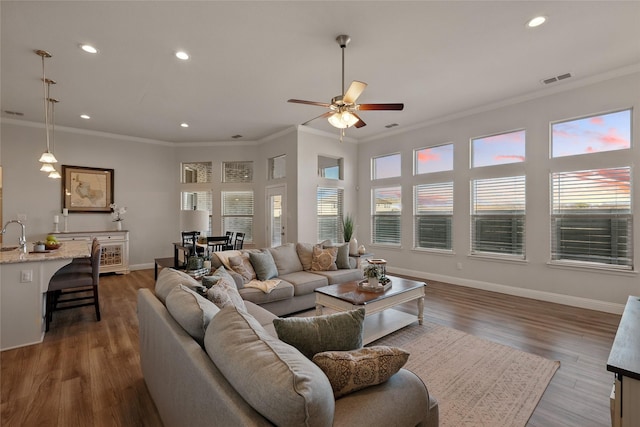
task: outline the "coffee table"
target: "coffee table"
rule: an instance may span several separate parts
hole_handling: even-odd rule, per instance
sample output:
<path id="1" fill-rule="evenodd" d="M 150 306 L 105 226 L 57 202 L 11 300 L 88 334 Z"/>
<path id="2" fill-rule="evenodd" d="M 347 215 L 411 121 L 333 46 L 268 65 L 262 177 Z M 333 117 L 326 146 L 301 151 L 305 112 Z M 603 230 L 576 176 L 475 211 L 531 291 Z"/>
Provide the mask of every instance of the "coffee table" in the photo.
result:
<path id="1" fill-rule="evenodd" d="M 322 315 L 324 307 L 339 311 L 346 311 L 361 308 L 365 308 L 365 315 L 363 344 L 367 344 L 406 326 L 416 321 L 423 325 L 424 302 L 426 283 L 392 276 L 387 276 L 392 282 L 391 288 L 384 292 L 378 293 L 359 289 L 357 280 L 340 284 L 326 286 L 315 289 L 316 315 Z M 417 300 L 418 313 L 417 317 L 393 308 L 401 303 Z"/>

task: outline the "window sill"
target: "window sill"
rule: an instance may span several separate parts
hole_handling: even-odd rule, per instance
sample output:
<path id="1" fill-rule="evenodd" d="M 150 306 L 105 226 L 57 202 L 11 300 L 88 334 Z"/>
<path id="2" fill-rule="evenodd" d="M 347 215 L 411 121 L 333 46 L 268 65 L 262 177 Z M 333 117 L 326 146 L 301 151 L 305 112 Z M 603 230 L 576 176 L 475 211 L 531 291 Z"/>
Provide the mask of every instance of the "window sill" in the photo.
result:
<path id="1" fill-rule="evenodd" d="M 415 247 L 411 249 L 412 252 L 421 253 L 425 253 L 437 255 L 452 256 L 456 255 L 454 251 L 452 250 L 433 249 L 427 248 L 423 248 Z"/>
<path id="2" fill-rule="evenodd" d="M 485 261 L 498 262 L 506 262 L 518 264 L 529 264 L 528 260 L 520 257 L 512 256 L 507 256 L 484 254 L 469 254 L 468 258 L 476 259 Z"/>
<path id="3" fill-rule="evenodd" d="M 607 274 L 613 274 L 623 276 L 635 276 L 639 273 L 637 270 L 633 270 L 611 267 L 604 265 L 596 265 L 585 263 L 562 261 L 550 261 L 546 264 L 551 268 L 565 269 L 577 271 Z"/>

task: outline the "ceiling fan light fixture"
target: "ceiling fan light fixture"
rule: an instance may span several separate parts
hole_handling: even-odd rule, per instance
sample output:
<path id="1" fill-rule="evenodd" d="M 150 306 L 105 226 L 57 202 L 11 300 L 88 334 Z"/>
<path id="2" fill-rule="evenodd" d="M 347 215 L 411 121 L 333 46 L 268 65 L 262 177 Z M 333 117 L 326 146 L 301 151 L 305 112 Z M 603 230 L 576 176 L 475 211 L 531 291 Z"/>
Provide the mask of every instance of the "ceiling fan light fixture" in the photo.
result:
<path id="1" fill-rule="evenodd" d="M 55 169 L 49 173 L 48 178 L 55 179 L 61 179 L 61 177 L 60 173 L 56 170 Z"/>
<path id="2" fill-rule="evenodd" d="M 51 152 L 47 151 L 40 156 L 39 162 L 47 164 L 57 163 L 57 159 L 55 157 Z"/>
<path id="3" fill-rule="evenodd" d="M 338 111 L 328 117 L 328 120 L 331 125 L 339 129 L 344 129 L 350 127 L 354 125 L 358 122 L 358 118 L 354 115 L 348 111 Z"/>

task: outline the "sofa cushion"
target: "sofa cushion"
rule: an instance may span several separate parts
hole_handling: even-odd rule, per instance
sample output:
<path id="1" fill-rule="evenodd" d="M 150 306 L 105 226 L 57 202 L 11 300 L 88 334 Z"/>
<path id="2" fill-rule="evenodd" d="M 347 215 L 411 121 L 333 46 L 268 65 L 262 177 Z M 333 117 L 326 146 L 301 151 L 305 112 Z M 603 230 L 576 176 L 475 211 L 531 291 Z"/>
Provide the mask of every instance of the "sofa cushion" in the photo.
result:
<path id="1" fill-rule="evenodd" d="M 268 251 L 256 252 L 249 252 L 250 261 L 256 273 L 257 279 L 262 281 L 274 278 L 278 276 L 278 271 L 274 260 L 270 252 Z"/>
<path id="2" fill-rule="evenodd" d="M 255 288 L 245 287 L 239 290 L 240 295 L 244 300 L 253 302 L 255 304 L 259 304 L 290 299 L 294 296 L 294 286 L 287 281 L 281 280 L 279 284 L 268 293 L 266 293 L 259 289 Z"/>
<path id="3" fill-rule="evenodd" d="M 379 346 L 372 346 L 350 351 L 329 351 L 316 354 L 313 358 L 313 362 L 317 364 L 328 377 L 336 398 L 367 387 L 383 383 L 402 368 L 409 358 L 409 353 L 397 347 Z"/>
<path id="4" fill-rule="evenodd" d="M 220 308 L 223 308 L 230 305 L 236 306 L 242 309 L 246 309 L 242 298 L 233 280 L 229 280 L 228 278 L 221 278 L 217 283 L 209 288 L 207 292 L 207 298 Z"/>
<path id="5" fill-rule="evenodd" d="M 338 248 L 336 260 L 336 265 L 338 269 L 351 269 L 349 254 L 349 243 L 345 243 L 336 247 Z"/>
<path id="6" fill-rule="evenodd" d="M 312 272 L 300 271 L 281 276 L 279 278 L 292 284 L 293 286 L 295 296 L 308 294 L 313 292 L 316 288 L 329 285 L 328 277 Z"/>
<path id="7" fill-rule="evenodd" d="M 288 243 L 277 247 L 269 248 L 268 250 L 272 255 L 278 271 L 278 276 L 288 274 L 294 272 L 303 270 L 303 266 L 301 263 L 297 253 L 295 244 L 291 243 Z"/>
<path id="8" fill-rule="evenodd" d="M 307 271 L 311 270 L 311 266 L 313 254 L 313 247 L 318 245 L 321 249 L 323 246 L 332 244 L 330 240 L 326 240 L 317 244 L 303 243 L 296 243 L 296 252 L 303 267 L 303 270 Z"/>
<path id="9" fill-rule="evenodd" d="M 166 304 L 166 299 L 168 295 L 173 288 L 183 284 L 189 288 L 198 292 L 204 290 L 202 284 L 190 276 L 183 272 L 170 268 L 164 268 L 159 272 L 155 287 L 155 293 L 159 300 L 164 304 Z"/>
<path id="10" fill-rule="evenodd" d="M 363 325 L 365 314 L 365 308 L 355 310 L 306 318 L 295 317 L 274 319 L 274 326 L 279 338 L 283 341 L 296 347 L 299 351 L 310 359 L 317 353 L 333 350 L 337 351 L 354 350 L 362 347 L 363 333 Z"/>
<path id="11" fill-rule="evenodd" d="M 268 334 L 260 324 L 250 315 L 242 310 L 230 306 L 223 309 L 214 317 L 205 335 L 205 349 L 217 367 L 238 393 L 257 411 L 275 425 L 286 426 L 332 426 L 334 417 L 335 402 L 331 386 L 325 374 L 312 362 L 291 346 Z M 206 399 L 206 395 L 199 398 Z"/>
<path id="12" fill-rule="evenodd" d="M 205 287 L 209 288 L 217 283 L 220 279 L 224 278 L 228 280 L 232 283 L 236 283 L 233 277 L 229 272 L 224 266 L 219 266 L 214 272 L 214 273 L 208 276 L 202 276 L 202 283 Z"/>
<path id="13" fill-rule="evenodd" d="M 334 284 L 344 283 L 350 281 L 358 281 L 363 279 L 363 273 L 361 269 L 340 269 L 332 271 L 317 271 L 313 273 L 320 276 L 326 277 L 329 285 Z"/>
<path id="14" fill-rule="evenodd" d="M 219 312 L 219 308 L 213 303 L 182 284 L 173 288 L 169 293 L 166 299 L 166 305 L 167 309 L 172 316 L 180 325 L 190 335 L 202 346 L 204 345 L 204 336 L 206 329 L 209 324 L 211 319 Z"/>
<path id="15" fill-rule="evenodd" d="M 311 267 L 311 271 L 322 271 L 337 270 L 336 262 L 337 253 L 338 249 L 335 247 L 321 248 L 318 246 L 314 246 L 313 251 Z"/>
<path id="16" fill-rule="evenodd" d="M 232 270 L 241 276 L 244 284 L 245 284 L 257 277 L 254 269 L 249 259 L 249 253 L 242 253 L 241 255 L 228 258 Z"/>

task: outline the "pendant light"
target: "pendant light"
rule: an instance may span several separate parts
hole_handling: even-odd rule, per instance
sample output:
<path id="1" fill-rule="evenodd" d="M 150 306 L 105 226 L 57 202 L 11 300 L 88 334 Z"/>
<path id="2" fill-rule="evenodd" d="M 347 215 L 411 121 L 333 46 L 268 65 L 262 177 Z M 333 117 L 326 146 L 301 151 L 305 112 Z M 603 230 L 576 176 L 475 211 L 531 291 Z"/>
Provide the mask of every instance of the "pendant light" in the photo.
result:
<path id="1" fill-rule="evenodd" d="M 46 51 L 42 50 L 36 50 L 35 53 L 41 57 L 42 61 L 42 76 L 44 96 L 45 127 L 46 141 L 46 150 L 41 156 L 39 160 L 41 163 L 48 164 L 52 164 L 58 162 L 54 155 L 50 152 L 49 135 L 49 116 L 48 111 L 49 107 L 48 94 L 48 86 L 51 84 L 46 80 L 45 69 L 45 58 L 50 58 L 52 55 Z"/>

